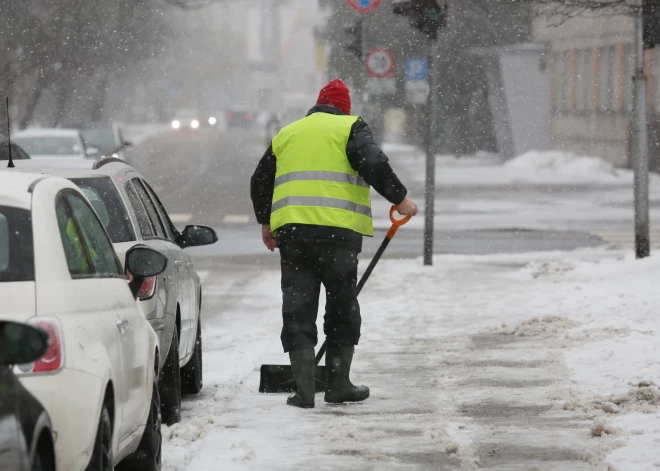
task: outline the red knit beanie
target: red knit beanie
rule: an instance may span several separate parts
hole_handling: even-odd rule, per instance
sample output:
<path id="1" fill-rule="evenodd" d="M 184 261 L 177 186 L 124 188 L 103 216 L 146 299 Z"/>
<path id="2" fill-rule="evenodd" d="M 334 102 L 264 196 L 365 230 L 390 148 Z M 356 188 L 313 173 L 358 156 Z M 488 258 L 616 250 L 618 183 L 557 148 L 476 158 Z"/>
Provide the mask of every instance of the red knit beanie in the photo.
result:
<path id="1" fill-rule="evenodd" d="M 322 105 L 322 104 L 334 106 L 339 109 L 347 115 L 350 115 L 351 107 L 350 91 L 343 81 L 339 79 L 334 79 L 321 90 L 317 101 L 317 105 Z"/>

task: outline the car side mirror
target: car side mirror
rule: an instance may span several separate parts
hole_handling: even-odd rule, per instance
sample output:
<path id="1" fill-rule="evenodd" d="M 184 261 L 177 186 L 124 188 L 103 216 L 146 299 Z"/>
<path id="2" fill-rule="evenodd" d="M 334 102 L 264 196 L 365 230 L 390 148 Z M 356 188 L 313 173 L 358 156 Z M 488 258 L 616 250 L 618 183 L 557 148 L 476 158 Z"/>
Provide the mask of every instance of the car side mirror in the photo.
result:
<path id="1" fill-rule="evenodd" d="M 215 243 L 219 240 L 216 233 L 212 228 L 205 226 L 190 225 L 186 226 L 180 238 L 180 245 L 183 247 L 190 247 L 210 245 Z"/>
<path id="2" fill-rule="evenodd" d="M 48 335 L 44 330 L 31 326 L 27 324 L 7 321 L 0 321 L 0 365 L 10 365 L 31 363 L 42 357 L 46 352 L 49 346 L 49 339 Z"/>
<path id="3" fill-rule="evenodd" d="M 131 147 L 135 146 L 134 145 L 132 142 L 128 141 L 123 141 L 122 144 L 122 148 Z"/>
<path id="4" fill-rule="evenodd" d="M 159 252 L 144 246 L 137 246 L 130 249 L 126 255 L 125 266 L 128 271 L 133 277 L 129 283 L 129 287 L 136 300 L 146 278 L 155 276 L 164 272 L 167 267 L 168 258 Z"/>
<path id="5" fill-rule="evenodd" d="M 94 147 L 87 147 L 85 151 L 86 156 L 89 157 L 94 157 L 98 155 L 99 153 L 99 149 Z"/>

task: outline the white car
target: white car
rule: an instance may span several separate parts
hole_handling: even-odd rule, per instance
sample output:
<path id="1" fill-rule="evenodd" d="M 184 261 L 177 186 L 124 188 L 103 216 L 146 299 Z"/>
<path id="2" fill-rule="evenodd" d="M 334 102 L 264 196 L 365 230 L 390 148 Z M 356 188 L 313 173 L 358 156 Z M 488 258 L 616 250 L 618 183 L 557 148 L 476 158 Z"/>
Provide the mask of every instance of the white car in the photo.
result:
<path id="1" fill-rule="evenodd" d="M 82 136 L 78 130 L 72 129 L 29 129 L 15 133 L 11 139 L 18 144 L 30 155 L 32 159 L 67 160 L 83 160 L 87 158 L 94 158 L 99 156 L 99 150 L 93 147 L 86 147 Z"/>
<path id="2" fill-rule="evenodd" d="M 50 346 L 45 355 L 34 363 L 14 367 L 22 383 L 45 407 L 52 419 L 58 470 L 70 471 L 122 469 L 157 471 L 161 461 L 160 402 L 157 384 L 159 357 L 158 338 L 146 319 L 136 300 L 145 277 L 158 275 L 166 268 L 167 259 L 158 252 L 143 246 L 134 247 L 126 255 L 126 267 L 136 276 L 129 282 L 104 227 L 88 201 L 74 184 L 64 179 L 6 169 L 0 173 L 0 319 L 32 323 L 49 333 Z"/>
<path id="3" fill-rule="evenodd" d="M 200 118 L 200 114 L 198 111 L 190 109 L 183 109 L 176 112 L 173 119 L 171 123 L 171 127 L 175 130 L 191 130 L 196 131 L 202 126 L 207 124 Z"/>
<path id="4" fill-rule="evenodd" d="M 180 421 L 182 394 L 197 394 L 202 390 L 203 382 L 201 309 L 202 305 L 202 285 L 192 259 L 185 248 L 215 243 L 218 239 L 214 229 L 197 225 L 187 226 L 182 233 L 175 228 L 159 198 L 141 174 L 123 161 L 113 158 L 107 158 L 92 162 L 88 160 L 84 171 L 77 161 L 74 166 L 45 167 L 41 161 L 16 162 L 16 170 L 40 173 L 67 178 L 77 185 L 96 211 L 110 238 L 118 255 L 122 258 L 134 245 L 145 245 L 168 257 L 168 266 L 161 276 L 148 278 L 139 294 L 141 307 L 147 319 L 159 337 L 161 353 L 159 387 L 163 420 L 168 426 Z"/>

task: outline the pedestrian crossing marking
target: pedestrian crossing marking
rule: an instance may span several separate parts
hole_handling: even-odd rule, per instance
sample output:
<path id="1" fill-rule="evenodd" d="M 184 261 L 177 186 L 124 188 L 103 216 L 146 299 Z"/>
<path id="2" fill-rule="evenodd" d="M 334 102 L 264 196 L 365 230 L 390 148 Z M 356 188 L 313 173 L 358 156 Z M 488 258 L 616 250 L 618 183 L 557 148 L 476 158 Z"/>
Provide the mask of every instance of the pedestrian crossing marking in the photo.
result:
<path id="1" fill-rule="evenodd" d="M 592 233 L 596 236 L 600 238 L 604 241 L 608 243 L 617 244 L 633 244 L 635 239 L 634 233 L 630 231 L 626 232 L 598 232 Z M 654 232 L 650 234 L 651 243 L 660 243 L 660 232 Z"/>
<path id="2" fill-rule="evenodd" d="M 180 213 L 182 214 L 170 214 L 170 220 L 174 223 L 181 223 L 181 224 L 189 222 L 192 218 L 192 214 L 186 214 Z"/>
<path id="3" fill-rule="evenodd" d="M 200 283 L 203 284 L 209 276 L 211 272 L 210 270 L 199 270 L 197 273 L 200 279 Z"/>
<path id="4" fill-rule="evenodd" d="M 241 214 L 239 215 L 225 215 L 223 219 L 223 222 L 229 224 L 245 224 L 249 223 L 250 217 L 249 219 L 249 215 Z"/>

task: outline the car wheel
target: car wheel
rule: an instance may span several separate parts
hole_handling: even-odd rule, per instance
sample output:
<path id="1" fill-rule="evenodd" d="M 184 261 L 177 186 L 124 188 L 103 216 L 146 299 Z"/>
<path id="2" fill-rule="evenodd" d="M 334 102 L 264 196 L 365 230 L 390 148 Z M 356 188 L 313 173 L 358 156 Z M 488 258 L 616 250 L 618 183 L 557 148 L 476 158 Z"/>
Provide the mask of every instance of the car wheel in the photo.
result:
<path id="1" fill-rule="evenodd" d="M 112 425 L 109 411 L 105 403 L 102 410 L 91 460 L 85 471 L 113 471 L 114 459 L 112 447 Z"/>
<path id="2" fill-rule="evenodd" d="M 32 464 L 31 471 L 45 471 L 42 458 L 39 454 L 37 454 L 34 459 Z"/>
<path id="3" fill-rule="evenodd" d="M 158 382 L 159 386 L 162 411 L 162 420 L 169 426 L 179 422 L 181 418 L 181 382 L 179 362 L 179 341 L 177 329 L 175 328 L 173 334 L 169 352 Z"/>
<path id="4" fill-rule="evenodd" d="M 189 361 L 181 370 L 182 392 L 186 394 L 196 394 L 201 391 L 203 384 L 202 345 L 201 320 L 198 320 L 196 339 L 193 355 Z"/>
<path id="5" fill-rule="evenodd" d="M 32 462 L 31 471 L 54 471 L 55 467 L 55 460 L 52 449 L 50 446 L 46 448 L 40 446 L 44 434 L 51 432 L 42 431 L 42 436 L 39 437 L 37 449 L 33 458 Z"/>
<path id="6" fill-rule="evenodd" d="M 148 419 L 142 438 L 138 447 L 134 454 L 123 460 L 115 469 L 115 471 L 160 471 L 162 466 L 162 437 L 161 426 L 162 422 L 161 413 L 161 401 L 157 381 L 154 379 L 153 389 Z"/>

